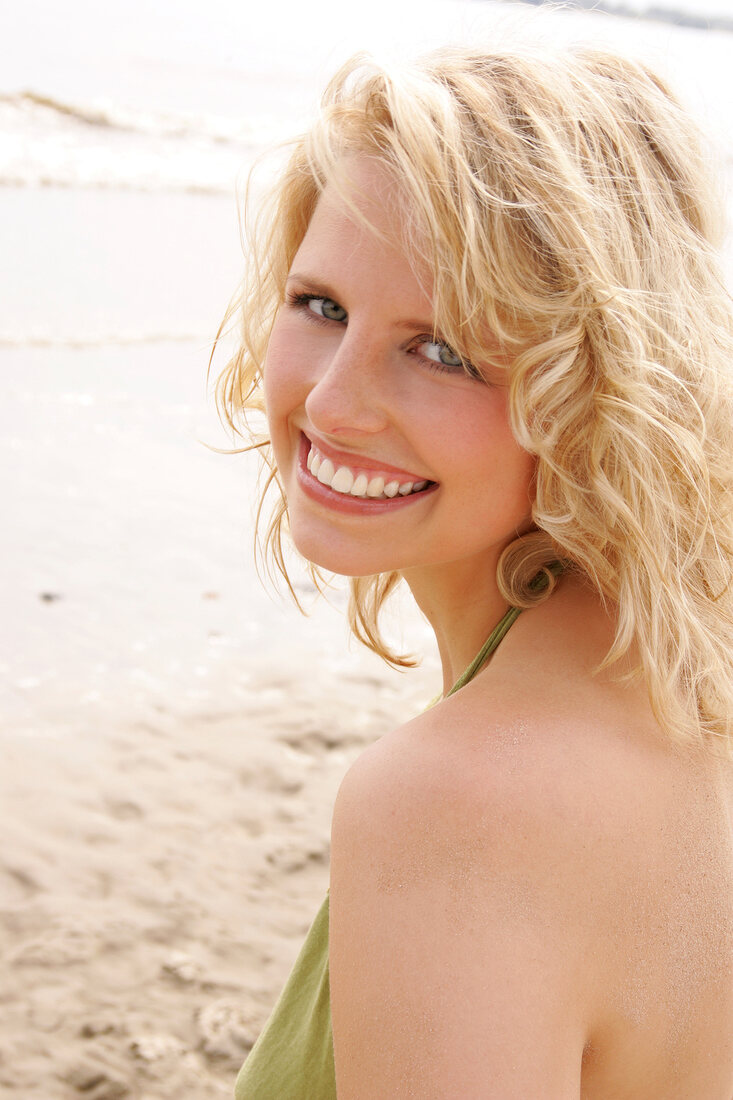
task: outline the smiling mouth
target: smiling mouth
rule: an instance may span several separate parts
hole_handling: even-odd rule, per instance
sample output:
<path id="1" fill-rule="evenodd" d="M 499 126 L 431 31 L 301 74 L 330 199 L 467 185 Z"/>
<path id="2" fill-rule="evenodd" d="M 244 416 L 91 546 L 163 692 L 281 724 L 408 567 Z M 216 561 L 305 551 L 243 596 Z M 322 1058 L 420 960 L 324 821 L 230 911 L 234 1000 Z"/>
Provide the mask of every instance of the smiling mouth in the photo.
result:
<path id="1" fill-rule="evenodd" d="M 411 480 L 392 474 L 380 474 L 367 472 L 341 464 L 337 465 L 329 458 L 321 454 L 318 450 L 306 437 L 306 443 L 309 447 L 306 462 L 307 469 L 318 482 L 331 490 L 344 496 L 366 500 L 384 501 L 398 497 L 409 497 L 424 492 L 437 483 L 427 480 Z"/>

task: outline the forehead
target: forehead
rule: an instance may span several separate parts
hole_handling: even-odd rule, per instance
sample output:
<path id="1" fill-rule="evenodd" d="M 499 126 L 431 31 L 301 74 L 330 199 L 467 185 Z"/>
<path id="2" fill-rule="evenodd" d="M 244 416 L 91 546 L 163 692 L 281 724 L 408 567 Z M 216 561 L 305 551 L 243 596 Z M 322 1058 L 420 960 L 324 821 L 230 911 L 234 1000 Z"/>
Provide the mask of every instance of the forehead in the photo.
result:
<path id="1" fill-rule="evenodd" d="M 291 273 L 333 281 L 345 286 L 364 280 L 386 286 L 414 302 L 419 299 L 424 309 L 432 309 L 432 276 L 427 264 L 418 259 L 417 250 L 407 243 L 409 235 L 405 229 L 413 221 L 403 193 L 391 172 L 384 165 L 365 157 L 352 157 L 343 165 L 336 180 L 329 182 L 321 194 L 291 268 Z"/>

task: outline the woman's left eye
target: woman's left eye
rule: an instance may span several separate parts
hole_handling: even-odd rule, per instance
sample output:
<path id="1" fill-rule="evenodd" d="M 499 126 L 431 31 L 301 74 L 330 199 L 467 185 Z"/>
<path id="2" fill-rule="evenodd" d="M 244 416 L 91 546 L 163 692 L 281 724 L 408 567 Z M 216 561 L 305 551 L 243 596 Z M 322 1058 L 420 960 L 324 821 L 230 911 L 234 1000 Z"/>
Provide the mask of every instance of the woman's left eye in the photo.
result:
<path id="1" fill-rule="evenodd" d="M 309 302 L 310 309 L 317 314 L 330 320 L 343 321 L 347 319 L 347 313 L 338 303 L 331 299 L 327 298 L 311 298 Z"/>
<path id="2" fill-rule="evenodd" d="M 414 350 L 424 358 L 434 364 L 433 369 L 452 373 L 463 372 L 479 378 L 478 372 L 445 342 L 424 338 L 414 345 Z"/>
<path id="3" fill-rule="evenodd" d="M 446 367 L 463 367 L 463 362 L 450 346 L 442 342 L 430 341 L 425 341 L 419 347 L 421 353 L 427 358 Z"/>

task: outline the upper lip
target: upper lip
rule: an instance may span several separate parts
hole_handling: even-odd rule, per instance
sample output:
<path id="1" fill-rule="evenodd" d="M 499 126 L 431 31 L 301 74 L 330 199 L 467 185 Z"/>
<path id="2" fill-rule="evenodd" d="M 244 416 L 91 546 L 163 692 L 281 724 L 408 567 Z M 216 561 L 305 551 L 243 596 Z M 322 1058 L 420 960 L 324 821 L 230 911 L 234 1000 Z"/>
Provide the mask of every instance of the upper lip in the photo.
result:
<path id="1" fill-rule="evenodd" d="M 321 440 L 315 433 L 303 431 L 303 435 L 318 451 L 321 455 L 331 460 L 335 466 L 346 466 L 352 469 L 363 469 L 377 472 L 392 473 L 401 477 L 406 481 L 410 480 L 414 481 L 429 480 L 422 475 L 413 473 L 389 463 L 360 454 L 340 451 Z"/>

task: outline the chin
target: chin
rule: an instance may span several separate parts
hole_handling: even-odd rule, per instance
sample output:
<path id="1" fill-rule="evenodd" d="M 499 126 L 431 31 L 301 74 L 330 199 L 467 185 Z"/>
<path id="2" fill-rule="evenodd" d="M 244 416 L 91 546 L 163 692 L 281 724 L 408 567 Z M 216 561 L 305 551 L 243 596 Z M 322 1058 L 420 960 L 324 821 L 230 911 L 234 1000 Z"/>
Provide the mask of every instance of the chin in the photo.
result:
<path id="1" fill-rule="evenodd" d="M 394 571 L 398 566 L 383 553 L 372 547 L 354 547 L 350 540 L 350 546 L 339 545 L 339 540 L 333 539 L 324 545 L 324 539 L 313 537 L 312 533 L 296 530 L 291 530 L 291 538 L 299 554 L 314 566 L 326 572 L 350 578 Z"/>

